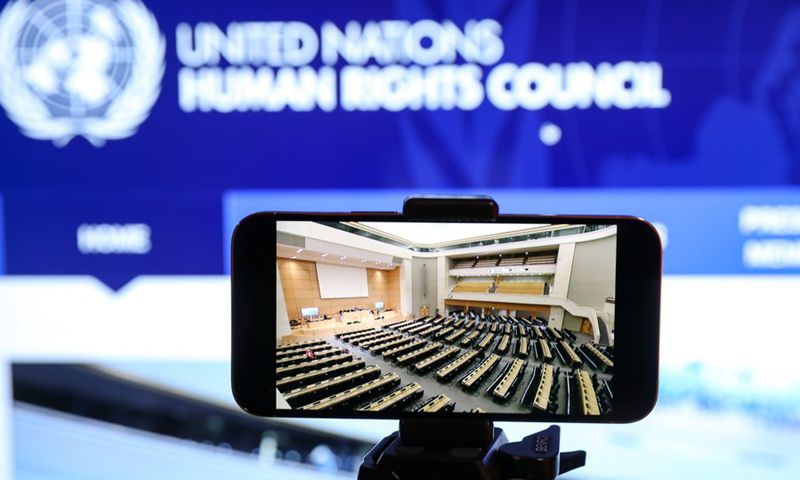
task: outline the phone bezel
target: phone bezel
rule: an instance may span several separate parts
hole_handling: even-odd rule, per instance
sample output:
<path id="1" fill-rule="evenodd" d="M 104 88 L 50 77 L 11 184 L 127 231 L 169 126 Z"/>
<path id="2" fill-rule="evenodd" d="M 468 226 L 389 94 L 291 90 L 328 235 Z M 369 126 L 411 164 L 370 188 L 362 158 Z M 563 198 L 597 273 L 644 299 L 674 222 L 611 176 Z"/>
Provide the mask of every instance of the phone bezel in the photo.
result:
<path id="1" fill-rule="evenodd" d="M 323 213 L 263 212 L 248 216 L 238 224 L 233 234 L 231 272 L 232 298 L 232 391 L 238 405 L 251 414 L 268 417 L 389 419 L 404 418 L 479 418 L 498 421 L 533 421 L 571 423 L 630 423 L 645 417 L 655 406 L 658 388 L 658 364 L 662 251 L 659 236 L 651 224 L 639 218 L 624 216 L 530 215 L 499 215 L 494 219 L 410 218 L 398 213 Z M 615 330 L 615 366 L 613 382 L 614 397 L 611 414 L 598 416 L 560 415 L 536 412 L 471 414 L 464 412 L 442 413 L 327 411 L 313 411 L 275 409 L 275 323 L 265 320 L 275 316 L 276 292 L 277 257 L 273 249 L 264 246 L 276 245 L 276 221 L 352 221 L 526 223 L 617 224 L 617 238 L 615 323 L 625 327 Z"/>

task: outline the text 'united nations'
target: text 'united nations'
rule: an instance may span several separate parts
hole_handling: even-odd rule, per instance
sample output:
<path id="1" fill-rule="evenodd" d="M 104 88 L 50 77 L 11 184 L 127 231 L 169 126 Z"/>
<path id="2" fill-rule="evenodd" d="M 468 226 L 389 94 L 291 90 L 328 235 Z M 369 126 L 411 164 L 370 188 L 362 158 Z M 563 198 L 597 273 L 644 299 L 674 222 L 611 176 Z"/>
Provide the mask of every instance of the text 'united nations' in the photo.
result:
<path id="1" fill-rule="evenodd" d="M 602 109 L 664 108 L 670 104 L 671 94 L 663 85 L 663 72 L 660 63 L 648 61 L 603 62 L 595 65 L 582 61 L 548 64 L 533 62 L 521 64 L 502 62 L 505 50 L 501 24 L 492 19 L 468 20 L 462 27 L 450 21 L 421 20 L 416 22 L 397 20 L 361 22 L 352 21 L 341 27 L 329 22 L 323 23 L 318 30 L 303 22 L 236 22 L 228 24 L 224 30 L 214 23 L 180 24 L 176 30 L 177 55 L 182 64 L 178 80 L 180 108 L 187 112 L 213 112 L 343 110 L 347 111 L 474 110 L 487 102 L 500 110 L 554 108 L 559 110 L 596 107 Z"/>

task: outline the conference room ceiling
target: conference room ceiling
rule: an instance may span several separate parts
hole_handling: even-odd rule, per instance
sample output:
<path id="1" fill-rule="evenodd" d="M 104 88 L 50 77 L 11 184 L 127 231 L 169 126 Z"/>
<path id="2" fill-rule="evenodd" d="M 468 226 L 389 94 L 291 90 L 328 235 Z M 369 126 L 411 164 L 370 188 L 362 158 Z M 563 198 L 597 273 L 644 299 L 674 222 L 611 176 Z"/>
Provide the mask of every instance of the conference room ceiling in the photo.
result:
<path id="1" fill-rule="evenodd" d="M 503 224 L 469 223 L 383 222 L 347 222 L 350 226 L 419 248 L 438 248 L 465 243 L 487 240 L 515 235 L 529 234 L 554 228 L 553 224 Z"/>
<path id="2" fill-rule="evenodd" d="M 293 246 L 278 244 L 276 248 L 277 257 L 282 258 L 315 262 L 376 269 L 389 270 L 396 268 L 400 266 L 391 262 L 393 257 L 365 250 L 333 245 L 329 248 L 325 249 L 298 248 Z"/>

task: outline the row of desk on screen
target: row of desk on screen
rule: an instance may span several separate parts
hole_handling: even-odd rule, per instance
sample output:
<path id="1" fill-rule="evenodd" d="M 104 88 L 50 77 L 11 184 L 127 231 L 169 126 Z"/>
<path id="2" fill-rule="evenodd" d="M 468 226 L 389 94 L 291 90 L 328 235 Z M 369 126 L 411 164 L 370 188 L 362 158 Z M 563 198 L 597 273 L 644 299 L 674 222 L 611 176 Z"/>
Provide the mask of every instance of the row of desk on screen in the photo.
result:
<path id="1" fill-rule="evenodd" d="M 465 389 L 469 391 L 473 390 L 500 364 L 501 358 L 499 355 L 493 353 L 488 356 L 474 368 L 468 372 L 465 376 L 460 379 L 459 384 Z"/>
<path id="2" fill-rule="evenodd" d="M 299 407 L 305 410 L 319 410 L 343 408 L 361 404 L 355 410 L 369 412 L 385 412 L 401 410 L 423 397 L 424 393 L 423 387 L 415 382 L 399 387 L 399 380 L 395 379 L 391 373 L 368 382 Z M 417 412 L 432 413 L 453 411 L 456 403 L 446 395 L 439 394 L 429 398 L 411 411 Z M 366 397 L 374 398 L 366 403 L 362 403 Z M 380 395 L 376 399 L 375 394 Z"/>
<path id="3" fill-rule="evenodd" d="M 367 411 L 376 412 L 397 410 L 403 407 L 422 396 L 424 392 L 422 387 L 418 383 L 414 382 L 395 390 L 369 403 L 358 408 L 359 411 Z"/>
<path id="4" fill-rule="evenodd" d="M 382 329 L 374 327 L 370 327 L 372 328 L 368 328 L 352 331 L 347 333 L 337 334 L 336 337 L 337 338 L 344 342 L 351 343 L 354 341 L 359 341 L 370 337 L 376 334 L 381 333 Z"/>
<path id="5" fill-rule="evenodd" d="M 440 324 L 438 325 L 430 325 L 418 332 L 416 334 L 423 337 L 427 337 L 433 335 L 440 330 L 446 327 Z"/>
<path id="6" fill-rule="evenodd" d="M 307 404 L 336 392 L 373 379 L 379 377 L 381 372 L 379 367 L 375 365 L 370 365 L 349 372 L 292 389 L 285 392 L 284 397 L 289 404 L 294 407 Z"/>
<path id="7" fill-rule="evenodd" d="M 362 328 L 350 330 L 346 332 L 339 333 L 335 335 L 336 338 L 343 339 L 352 338 L 356 336 L 371 332 L 377 331 L 380 329 L 377 327 L 364 327 Z"/>
<path id="8" fill-rule="evenodd" d="M 583 370 L 575 370 L 567 382 L 568 394 L 568 405 L 567 414 L 596 415 L 600 415 L 600 408 L 593 382 L 589 374 Z"/>
<path id="9" fill-rule="evenodd" d="M 411 351 L 398 356 L 394 360 L 395 363 L 401 366 L 405 366 L 419 361 L 430 355 L 432 355 L 439 351 L 443 346 L 442 343 L 425 341 L 425 345 L 420 348 Z"/>
<path id="10" fill-rule="evenodd" d="M 554 358 L 548 342 L 544 338 L 540 338 L 535 342 L 534 347 L 535 354 L 537 359 L 543 362 L 550 363 L 552 362 Z"/>
<path id="11" fill-rule="evenodd" d="M 383 342 L 372 346 L 368 349 L 372 354 L 376 355 L 380 355 L 389 350 L 409 344 L 415 340 L 413 337 L 400 335 L 394 337 L 389 340 Z"/>
<path id="12" fill-rule="evenodd" d="M 549 338 L 554 341 L 560 341 L 564 338 L 563 337 L 557 330 L 552 327 L 546 327 L 545 332 L 549 333 Z"/>
<path id="13" fill-rule="evenodd" d="M 402 355 L 413 351 L 423 347 L 429 343 L 425 340 L 421 339 L 416 339 L 413 337 L 406 337 L 411 340 L 410 342 L 386 349 L 382 353 L 384 360 L 393 360 Z"/>
<path id="14" fill-rule="evenodd" d="M 452 333 L 455 329 L 453 326 L 445 326 L 435 333 L 433 336 L 436 339 L 442 339 Z"/>
<path id="15" fill-rule="evenodd" d="M 405 332 L 412 328 L 422 325 L 427 320 L 432 317 L 427 316 L 423 316 L 415 319 L 397 323 L 394 324 L 389 327 L 390 328 L 400 332 Z"/>
<path id="16" fill-rule="evenodd" d="M 344 350 L 338 350 L 334 355 L 285 366 L 276 368 L 276 379 L 279 380 L 290 376 L 308 372 L 332 365 L 352 360 L 352 354 Z"/>
<path id="17" fill-rule="evenodd" d="M 445 341 L 449 343 L 454 343 L 458 341 L 466 334 L 467 330 L 466 328 L 458 328 L 444 338 L 444 342 Z"/>
<path id="18" fill-rule="evenodd" d="M 572 367 L 579 367 L 583 362 L 574 349 L 566 340 L 562 340 L 557 343 L 555 347 L 558 356 L 563 364 Z"/>
<path id="19" fill-rule="evenodd" d="M 586 359 L 596 370 L 600 370 L 606 372 L 613 370 L 614 364 L 612 357 L 612 352 L 610 347 L 605 347 L 605 352 L 601 351 L 599 347 L 589 343 L 581 345 L 580 349 Z"/>
<path id="20" fill-rule="evenodd" d="M 451 412 L 454 410 L 455 404 L 447 395 L 439 394 L 427 400 L 413 411 L 418 412 L 433 413 L 438 412 Z"/>
<path id="21" fill-rule="evenodd" d="M 380 329 L 378 331 L 354 338 L 351 338 L 343 341 L 351 344 L 355 346 L 363 345 L 367 347 L 373 343 L 391 335 L 393 331 L 389 330 Z"/>
<path id="22" fill-rule="evenodd" d="M 419 374 L 424 374 L 431 370 L 440 364 L 458 355 L 460 351 L 458 347 L 452 346 L 448 346 L 443 348 L 435 353 L 413 364 L 412 370 Z"/>
<path id="23" fill-rule="evenodd" d="M 415 335 L 422 331 L 423 330 L 430 328 L 430 325 L 426 322 L 422 321 L 424 322 L 419 322 L 419 323 L 412 326 L 407 330 L 404 332 L 410 334 Z"/>
<path id="24" fill-rule="evenodd" d="M 517 341 L 515 346 L 514 353 L 517 357 L 522 358 L 527 358 L 530 354 L 530 344 L 529 340 L 527 336 L 521 336 Z"/>
<path id="25" fill-rule="evenodd" d="M 506 400 L 515 393 L 516 388 L 522 379 L 528 362 L 518 358 L 516 358 L 508 363 L 506 367 L 496 381 L 490 385 L 488 391 L 491 392 L 492 396 L 499 400 Z"/>
<path id="26" fill-rule="evenodd" d="M 365 361 L 362 359 L 355 358 L 341 363 L 337 363 L 318 369 L 283 377 L 276 380 L 276 386 L 279 391 L 284 391 L 289 390 L 342 374 L 365 367 Z"/>
<path id="27" fill-rule="evenodd" d="M 374 348 L 396 340 L 404 337 L 404 335 L 400 333 L 395 332 L 388 330 L 370 339 L 363 341 L 356 345 L 367 351 L 372 351 Z"/>
<path id="28" fill-rule="evenodd" d="M 276 347 L 276 351 L 280 354 L 289 351 L 299 349 L 305 349 L 307 348 L 325 344 L 328 343 L 324 340 L 311 340 L 307 341 L 293 343 L 285 344 Z"/>
<path id="29" fill-rule="evenodd" d="M 454 360 L 438 370 L 435 375 L 440 382 L 446 382 L 462 371 L 469 367 L 474 361 L 483 357 L 483 353 L 476 350 L 470 350 L 459 356 Z"/>
<path id="30" fill-rule="evenodd" d="M 389 390 L 397 386 L 401 383 L 400 377 L 394 373 L 388 373 L 374 379 L 355 386 L 299 407 L 300 410 L 317 410 L 338 409 L 352 407 L 359 403 L 363 403 L 365 399 Z"/>
<path id="31" fill-rule="evenodd" d="M 532 394 L 531 403 L 531 408 L 543 411 L 547 411 L 549 406 L 552 395 L 554 380 L 554 370 L 552 366 L 547 364 L 543 364 L 537 368 L 532 376 L 528 391 Z"/>
<path id="32" fill-rule="evenodd" d="M 476 344 L 474 348 L 478 350 L 482 351 L 486 349 L 494 342 L 495 334 L 490 332 L 484 335 Z"/>
<path id="33" fill-rule="evenodd" d="M 333 379 L 290 392 L 285 396 L 288 402 L 297 404 L 300 397 L 305 403 L 299 406 L 299 410 L 320 410 L 354 408 L 359 411 L 376 412 L 398 411 L 405 408 L 422 397 L 424 393 L 422 386 L 415 382 L 400 387 L 401 379 L 393 372 L 381 376 L 377 366 L 349 373 L 347 379 L 338 377 Z M 418 412 L 441 412 L 452 411 L 456 405 L 447 395 L 439 394 L 428 399 L 412 410 Z M 349 378 L 361 375 L 360 381 L 354 385 Z M 313 397 L 306 395 L 298 397 L 301 392 L 312 392 L 317 395 Z M 319 392 L 330 394 L 319 399 Z"/>
<path id="34" fill-rule="evenodd" d="M 309 349 L 303 352 L 289 356 L 283 356 L 279 358 L 276 358 L 276 367 L 286 366 L 304 362 L 310 359 L 315 359 L 329 357 L 341 352 L 341 350 L 331 345 L 313 350 Z"/>
<path id="35" fill-rule="evenodd" d="M 276 351 L 276 359 L 279 359 L 305 353 L 310 350 L 314 352 L 331 348 L 331 345 L 324 341 L 318 341 L 311 345 L 304 345 L 296 346 L 297 344 L 283 346 L 286 348 L 279 347 Z"/>
<path id="36" fill-rule="evenodd" d="M 459 343 L 462 347 L 466 347 L 473 343 L 478 337 L 482 333 L 476 329 L 466 334 L 463 339 L 461 339 Z"/>

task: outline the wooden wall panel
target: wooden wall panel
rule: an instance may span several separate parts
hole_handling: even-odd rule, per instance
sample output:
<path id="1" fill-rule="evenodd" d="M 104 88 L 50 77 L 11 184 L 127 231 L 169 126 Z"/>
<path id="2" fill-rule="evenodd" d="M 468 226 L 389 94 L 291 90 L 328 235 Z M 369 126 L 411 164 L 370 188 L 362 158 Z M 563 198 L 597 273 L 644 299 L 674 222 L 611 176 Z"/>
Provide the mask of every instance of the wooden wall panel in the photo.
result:
<path id="1" fill-rule="evenodd" d="M 333 299 L 324 299 L 320 298 L 315 262 L 278 258 L 278 265 L 289 319 L 301 319 L 301 307 L 319 307 L 321 315 L 327 315 L 337 314 L 341 310 L 357 307 L 372 309 L 376 301 L 383 301 L 385 308 L 399 310 L 400 298 L 400 279 L 399 268 L 388 270 L 367 269 L 368 290 L 369 296 L 364 297 Z"/>

